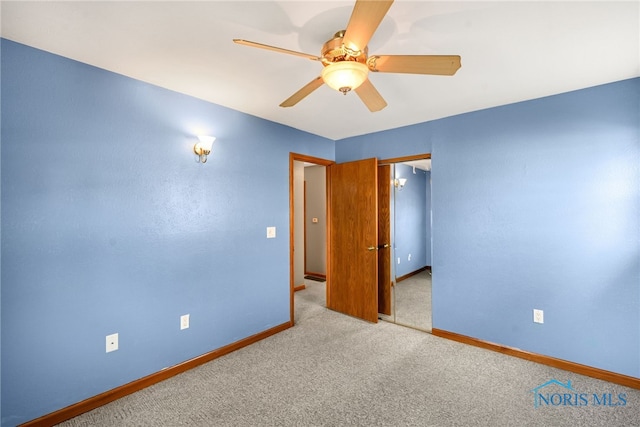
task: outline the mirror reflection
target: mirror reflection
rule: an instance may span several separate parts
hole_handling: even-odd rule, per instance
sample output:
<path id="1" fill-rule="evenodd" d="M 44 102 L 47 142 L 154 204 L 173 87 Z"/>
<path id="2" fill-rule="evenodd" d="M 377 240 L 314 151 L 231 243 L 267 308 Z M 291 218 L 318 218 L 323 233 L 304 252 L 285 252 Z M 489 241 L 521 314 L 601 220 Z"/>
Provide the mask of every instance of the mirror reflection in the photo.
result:
<path id="1" fill-rule="evenodd" d="M 432 284 L 431 267 L 431 159 L 421 159 L 392 164 L 390 181 L 392 186 L 391 197 L 392 279 L 393 277 L 391 314 L 389 316 L 381 315 L 381 319 L 430 332 L 432 327 L 431 314 L 431 288 Z"/>

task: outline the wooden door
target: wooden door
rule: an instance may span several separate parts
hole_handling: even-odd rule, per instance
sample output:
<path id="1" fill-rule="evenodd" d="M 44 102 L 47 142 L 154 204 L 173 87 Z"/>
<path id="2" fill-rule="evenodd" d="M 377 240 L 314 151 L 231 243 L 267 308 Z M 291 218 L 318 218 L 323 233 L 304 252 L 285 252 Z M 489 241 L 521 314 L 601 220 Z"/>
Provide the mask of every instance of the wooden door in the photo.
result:
<path id="1" fill-rule="evenodd" d="M 329 187 L 329 221 L 330 225 L 327 288 L 327 308 L 375 323 L 378 319 L 378 252 L 377 171 L 377 158 L 332 165 L 327 168 Z"/>
<path id="2" fill-rule="evenodd" d="M 391 238 L 391 219 L 390 215 L 391 181 L 391 166 L 387 164 L 378 166 L 378 312 L 387 315 L 391 315 L 391 250 L 390 246 Z"/>

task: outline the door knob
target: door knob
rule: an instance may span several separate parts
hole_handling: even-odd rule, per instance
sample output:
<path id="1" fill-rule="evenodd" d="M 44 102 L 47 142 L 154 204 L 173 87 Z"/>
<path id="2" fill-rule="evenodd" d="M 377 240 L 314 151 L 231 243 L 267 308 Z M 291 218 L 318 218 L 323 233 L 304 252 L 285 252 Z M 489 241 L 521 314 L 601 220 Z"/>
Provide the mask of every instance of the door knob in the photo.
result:
<path id="1" fill-rule="evenodd" d="M 371 246 L 366 249 L 369 251 L 373 251 L 378 249 L 378 248 L 374 246 Z"/>

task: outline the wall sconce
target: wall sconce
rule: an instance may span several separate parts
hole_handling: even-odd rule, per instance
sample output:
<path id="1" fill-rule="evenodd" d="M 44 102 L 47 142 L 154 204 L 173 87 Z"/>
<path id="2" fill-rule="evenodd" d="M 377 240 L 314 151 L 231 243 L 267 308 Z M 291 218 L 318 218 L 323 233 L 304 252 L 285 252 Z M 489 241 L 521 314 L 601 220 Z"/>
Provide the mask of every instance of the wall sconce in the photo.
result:
<path id="1" fill-rule="evenodd" d="M 394 181 L 394 187 L 399 189 L 400 190 L 405 186 L 407 179 L 405 178 L 396 178 Z"/>
<path id="2" fill-rule="evenodd" d="M 198 161 L 201 163 L 206 163 L 208 154 L 210 154 L 213 143 L 215 141 L 215 137 L 210 136 L 198 135 L 199 142 L 194 145 L 194 152 L 199 156 Z"/>

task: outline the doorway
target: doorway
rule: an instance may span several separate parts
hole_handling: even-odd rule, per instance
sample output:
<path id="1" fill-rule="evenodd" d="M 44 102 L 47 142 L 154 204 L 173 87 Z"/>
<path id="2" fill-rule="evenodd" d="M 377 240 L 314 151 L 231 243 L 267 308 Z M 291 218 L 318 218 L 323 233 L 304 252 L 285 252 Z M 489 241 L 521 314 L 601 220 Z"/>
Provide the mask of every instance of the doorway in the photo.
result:
<path id="1" fill-rule="evenodd" d="M 412 325 L 397 316 L 403 312 L 401 294 L 395 291 L 386 292 L 380 289 L 380 283 L 385 283 L 378 267 L 383 265 L 380 259 L 386 259 L 393 267 L 392 271 L 386 270 L 386 283 L 390 287 L 413 277 L 413 281 L 426 269 L 426 265 L 401 276 L 395 259 L 399 250 L 396 237 L 386 240 L 378 225 L 390 225 L 390 234 L 398 233 L 399 228 L 393 220 L 395 213 L 392 208 L 384 221 L 384 209 L 379 208 L 384 204 L 389 205 L 401 190 L 396 184 L 396 164 L 430 160 L 430 154 L 419 155 L 381 161 L 392 167 L 379 168 L 376 158 L 338 164 L 324 159 L 290 153 L 290 264 L 291 324 L 295 324 L 294 297 L 295 288 L 304 283 L 305 269 L 295 268 L 295 261 L 304 260 L 303 238 L 304 228 L 299 228 L 296 233 L 295 221 L 304 222 L 296 212 L 301 213 L 305 204 L 295 202 L 304 199 L 304 179 L 300 178 L 301 163 L 323 166 L 326 171 L 326 203 L 327 217 L 326 266 L 327 276 L 325 302 L 327 308 L 375 323 L 378 319 L 391 320 L 382 316 L 386 313 L 394 322 L 419 329 L 431 329 L 422 325 Z M 382 308 L 381 297 L 392 296 L 391 310 Z M 413 250 L 409 255 L 407 261 L 424 258 L 423 254 Z M 431 242 L 424 232 L 419 231 L 431 251 Z M 390 196 L 379 198 L 384 189 Z M 423 214 L 431 210 L 423 206 Z M 425 309 L 423 304 L 417 310 Z M 430 321 L 430 309 L 427 315 Z M 430 232 L 430 220 L 428 226 Z"/>
<path id="2" fill-rule="evenodd" d="M 290 153 L 290 282 L 291 308 L 290 319 L 291 325 L 295 324 L 294 293 L 308 287 L 313 289 L 316 300 L 322 304 L 326 304 L 324 285 L 326 278 L 327 251 L 326 247 L 327 243 L 326 235 L 328 224 L 326 217 L 327 212 L 326 167 L 334 163 L 333 161 L 295 153 Z M 318 289 L 322 289 L 322 295 L 318 294 Z"/>

